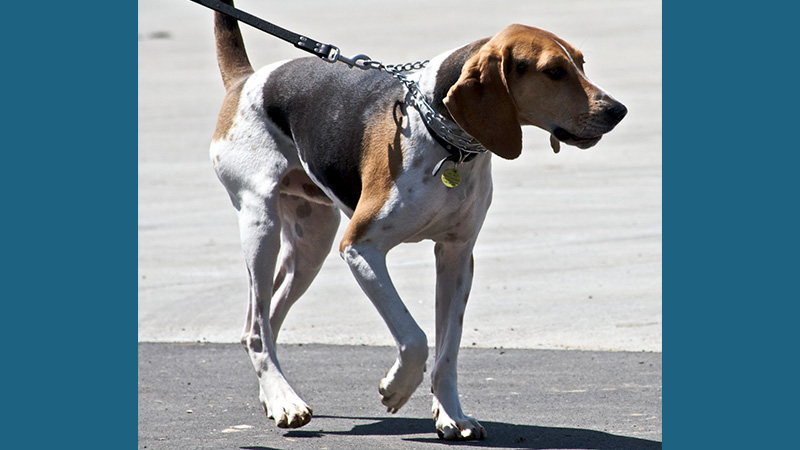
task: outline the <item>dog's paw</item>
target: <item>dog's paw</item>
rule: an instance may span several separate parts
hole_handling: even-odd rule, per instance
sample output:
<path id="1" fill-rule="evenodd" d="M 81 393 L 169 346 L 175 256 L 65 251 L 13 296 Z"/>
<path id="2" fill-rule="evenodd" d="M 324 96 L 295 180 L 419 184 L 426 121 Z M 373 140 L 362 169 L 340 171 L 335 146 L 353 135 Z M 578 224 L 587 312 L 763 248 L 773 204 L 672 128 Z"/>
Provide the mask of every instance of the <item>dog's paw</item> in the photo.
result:
<path id="1" fill-rule="evenodd" d="M 434 398 L 433 415 L 436 424 L 436 428 L 439 438 L 446 440 L 482 440 L 488 436 L 483 426 L 473 417 L 467 416 L 462 413 L 458 414 L 457 417 L 450 417 L 444 410 L 438 402 Z"/>
<path id="2" fill-rule="evenodd" d="M 276 426 L 280 428 L 299 428 L 309 423 L 312 417 L 313 410 L 300 400 L 299 404 L 287 404 L 271 409 L 266 406 L 264 407 L 268 417 L 275 420 Z M 272 411 L 280 411 L 277 414 Z"/>
<path id="3" fill-rule="evenodd" d="M 421 366 L 401 366 L 398 360 L 381 381 L 379 387 L 379 392 L 382 397 L 381 403 L 387 407 L 387 411 L 394 414 L 406 403 L 417 388 L 422 382 L 424 377 L 425 367 L 424 361 Z"/>
<path id="4" fill-rule="evenodd" d="M 275 395 L 267 396 L 262 389 L 259 396 L 263 408 L 267 417 L 274 420 L 277 427 L 282 428 L 299 428 L 309 423 L 312 417 L 313 413 L 312 409 L 293 392 L 284 393 L 281 395 Z"/>

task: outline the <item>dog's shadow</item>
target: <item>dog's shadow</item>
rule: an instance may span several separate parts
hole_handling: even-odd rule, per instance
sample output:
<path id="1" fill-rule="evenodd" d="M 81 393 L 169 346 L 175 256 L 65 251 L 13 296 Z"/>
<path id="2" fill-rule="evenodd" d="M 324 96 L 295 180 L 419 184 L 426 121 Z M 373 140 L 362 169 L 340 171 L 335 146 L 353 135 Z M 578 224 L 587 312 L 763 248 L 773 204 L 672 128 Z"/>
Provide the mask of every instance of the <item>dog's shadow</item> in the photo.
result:
<path id="1" fill-rule="evenodd" d="M 323 416 L 327 419 L 364 420 L 372 423 L 354 426 L 350 431 L 312 431 L 294 430 L 286 433 L 284 437 L 299 438 L 320 438 L 326 435 L 357 436 L 426 435 L 423 437 L 407 437 L 403 440 L 435 444 L 460 445 L 491 448 L 551 449 L 644 450 L 663 448 L 661 442 L 617 435 L 592 430 L 573 428 L 545 427 L 492 422 L 480 422 L 485 428 L 489 437 L 479 441 L 445 441 L 437 438 L 430 419 L 410 418 L 380 418 L 329 416 Z M 258 450 L 258 447 L 245 447 L 244 450 Z"/>

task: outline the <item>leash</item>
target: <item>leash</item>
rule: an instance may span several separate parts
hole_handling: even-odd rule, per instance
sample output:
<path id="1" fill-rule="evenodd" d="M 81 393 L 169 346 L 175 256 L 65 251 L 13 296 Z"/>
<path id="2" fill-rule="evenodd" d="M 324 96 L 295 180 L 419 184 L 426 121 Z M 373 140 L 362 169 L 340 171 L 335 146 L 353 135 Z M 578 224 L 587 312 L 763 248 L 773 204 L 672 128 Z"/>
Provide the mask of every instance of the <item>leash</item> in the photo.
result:
<path id="1" fill-rule="evenodd" d="M 356 67 L 363 70 L 379 70 L 387 73 L 402 83 L 409 93 L 409 102 L 419 113 L 428 131 L 434 140 L 450 153 L 433 168 L 432 176 L 436 176 L 445 162 L 450 161 L 456 165 L 442 174 L 442 182 L 448 187 L 455 187 L 461 182 L 461 177 L 457 170 L 459 164 L 470 161 L 477 155 L 488 151 L 483 145 L 463 130 L 455 123 L 434 110 L 427 100 L 416 82 L 408 78 L 404 73 L 420 70 L 428 64 L 429 60 L 397 65 L 386 65 L 363 54 L 356 55 L 351 58 L 343 56 L 338 46 L 323 43 L 285 29 L 218 0 L 190 0 L 196 3 L 234 18 L 237 20 L 285 41 L 330 63 L 343 62 L 351 68 Z"/>
<path id="2" fill-rule="evenodd" d="M 285 29 L 218 0 L 190 0 L 196 3 L 234 18 L 253 27 L 285 41 L 300 49 L 313 54 L 330 63 L 341 61 L 353 67 L 365 68 L 359 63 L 370 59 L 365 55 L 357 55 L 352 58 L 342 56 L 339 48 L 333 45 L 323 43 Z"/>

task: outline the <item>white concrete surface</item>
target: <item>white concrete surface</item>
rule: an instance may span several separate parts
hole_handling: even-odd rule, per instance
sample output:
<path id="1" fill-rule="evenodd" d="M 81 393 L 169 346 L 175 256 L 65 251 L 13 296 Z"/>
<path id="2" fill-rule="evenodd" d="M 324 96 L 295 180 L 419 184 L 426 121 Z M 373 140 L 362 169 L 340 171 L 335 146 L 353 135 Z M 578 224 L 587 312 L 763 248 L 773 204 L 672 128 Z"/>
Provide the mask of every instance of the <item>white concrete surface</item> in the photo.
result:
<path id="1" fill-rule="evenodd" d="M 557 156 L 549 149 L 547 133 L 537 129 L 525 129 L 523 155 L 516 161 L 494 160 L 495 198 L 475 252 L 476 271 L 462 346 L 647 351 L 662 351 L 661 86 L 661 2 L 636 0 L 535 2 L 433 1 L 380 2 L 357 0 L 339 2 L 239 0 L 238 6 L 260 17 L 316 39 L 338 45 L 347 56 L 362 52 L 388 63 L 420 60 L 494 33 L 509 23 L 523 23 L 550 30 L 583 50 L 589 77 L 627 105 L 629 116 L 594 148 L 584 151 L 564 146 Z M 245 315 L 247 283 L 234 212 L 209 163 L 207 149 L 223 94 L 214 54 L 211 11 L 187 0 L 139 0 L 139 160 L 138 243 L 139 341 L 238 341 Z M 290 313 L 280 336 L 280 342 L 384 345 L 393 344 L 389 332 L 334 250 L 314 285 Z M 389 255 L 390 272 L 411 313 L 433 340 L 434 268 L 431 242 L 400 246 Z M 247 49 L 254 66 L 305 55 L 284 42 L 243 25 Z"/>

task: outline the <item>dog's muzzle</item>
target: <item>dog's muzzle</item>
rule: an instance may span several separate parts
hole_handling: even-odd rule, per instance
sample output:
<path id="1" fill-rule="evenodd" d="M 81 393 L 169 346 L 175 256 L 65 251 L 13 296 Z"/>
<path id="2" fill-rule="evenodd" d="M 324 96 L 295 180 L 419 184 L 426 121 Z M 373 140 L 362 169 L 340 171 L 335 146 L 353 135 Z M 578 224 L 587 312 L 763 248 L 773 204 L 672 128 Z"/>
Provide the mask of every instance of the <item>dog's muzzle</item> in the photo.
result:
<path id="1" fill-rule="evenodd" d="M 580 137 L 573 134 L 558 126 L 553 132 L 553 136 L 559 141 L 563 142 L 569 145 L 575 146 L 582 149 L 587 149 L 595 145 L 602 138 L 602 134 L 594 136 L 584 137 Z"/>
<path id="2" fill-rule="evenodd" d="M 597 144 L 604 134 L 612 130 L 627 114 L 628 110 L 622 103 L 615 102 L 596 115 L 595 119 L 591 121 L 591 126 L 587 127 L 583 133 L 578 134 L 574 134 L 559 126 L 555 127 L 552 132 L 554 138 L 569 145 L 575 146 L 581 149 L 587 149 Z M 554 144 L 554 150 L 557 151 Z"/>

